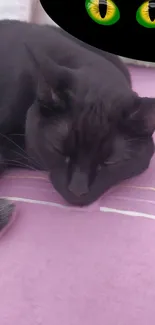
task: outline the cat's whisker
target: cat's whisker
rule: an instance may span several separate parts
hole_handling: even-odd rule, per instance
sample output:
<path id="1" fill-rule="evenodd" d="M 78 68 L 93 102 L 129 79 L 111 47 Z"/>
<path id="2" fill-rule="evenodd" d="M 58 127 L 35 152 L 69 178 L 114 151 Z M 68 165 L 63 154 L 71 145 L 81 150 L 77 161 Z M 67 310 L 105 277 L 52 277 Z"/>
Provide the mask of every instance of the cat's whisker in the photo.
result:
<path id="1" fill-rule="evenodd" d="M 14 146 L 21 150 L 22 153 L 23 151 L 24 155 L 21 153 L 20 154 L 24 159 L 25 157 L 30 159 L 32 162 L 33 164 L 35 162 L 32 157 L 29 157 L 22 147 L 21 147 L 17 144 L 11 139 L 5 135 L 1 133 L 0 132 L 0 136 L 1 136 L 6 139 L 6 140 L 14 145 L 16 145 Z"/>
<path id="2" fill-rule="evenodd" d="M 25 158 L 24 155 L 20 153 L 15 151 L 16 150 L 10 150 L 19 156 L 26 159 L 26 160 L 31 161 L 31 163 L 36 165 L 36 167 L 37 165 L 40 170 L 40 168 L 43 169 L 43 167 L 41 164 L 40 165 L 38 161 L 35 161 L 33 158 L 33 162 L 31 158 L 31 157 L 25 155 Z"/>
<path id="3" fill-rule="evenodd" d="M 21 133 L 11 133 L 10 136 L 21 136 L 25 137 L 25 134 L 23 133 L 19 134 Z"/>
<path id="4" fill-rule="evenodd" d="M 144 141 L 144 137 L 138 137 L 136 138 L 128 139 L 126 140 L 128 144 L 129 143 L 135 142 L 138 141 Z"/>
<path id="5" fill-rule="evenodd" d="M 35 155 L 39 158 L 40 162 L 41 164 L 42 162 L 41 169 L 42 169 L 46 171 L 48 171 L 47 164 L 46 166 L 45 162 L 39 153 L 34 149 Z M 34 159 L 34 158 L 33 157 L 33 159 Z"/>
<path id="6" fill-rule="evenodd" d="M 29 169 L 33 171 L 39 171 L 30 165 L 20 162 L 17 160 L 11 159 L 13 160 L 10 159 L 6 161 L 8 162 L 6 163 L 13 163 L 18 164 L 13 166 L 19 167 L 17 166 Z"/>

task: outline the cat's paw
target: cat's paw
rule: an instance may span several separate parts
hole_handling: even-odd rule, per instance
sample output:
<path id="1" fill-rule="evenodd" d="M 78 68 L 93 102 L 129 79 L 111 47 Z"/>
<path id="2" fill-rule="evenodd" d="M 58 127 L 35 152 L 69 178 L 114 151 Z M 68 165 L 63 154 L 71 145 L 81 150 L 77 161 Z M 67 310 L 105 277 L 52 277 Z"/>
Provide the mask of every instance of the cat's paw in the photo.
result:
<path id="1" fill-rule="evenodd" d="M 2 199 L 1 197 L 0 202 L 0 231 L 6 226 L 7 226 L 9 222 L 14 211 L 15 205 L 6 199 Z"/>

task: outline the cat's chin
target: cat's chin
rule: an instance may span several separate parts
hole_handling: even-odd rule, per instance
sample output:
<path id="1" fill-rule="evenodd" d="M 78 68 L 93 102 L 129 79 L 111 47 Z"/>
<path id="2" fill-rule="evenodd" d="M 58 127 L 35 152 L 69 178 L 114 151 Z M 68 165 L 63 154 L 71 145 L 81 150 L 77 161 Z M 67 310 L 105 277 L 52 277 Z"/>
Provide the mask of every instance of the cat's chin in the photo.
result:
<path id="1" fill-rule="evenodd" d="M 83 207 L 88 206 L 92 204 L 100 198 L 98 197 L 102 196 L 103 194 L 100 195 L 100 196 L 97 196 L 97 197 L 92 199 L 89 195 L 89 194 L 81 196 L 82 197 L 75 197 L 74 195 L 74 197 L 70 195 L 70 193 L 67 195 L 63 196 L 63 198 L 64 198 L 66 202 L 73 206 L 77 206 L 82 208 Z"/>
<path id="2" fill-rule="evenodd" d="M 82 207 L 80 208 L 88 206 L 92 204 L 104 194 L 99 195 L 101 196 L 96 196 L 96 197 L 92 199 L 93 198 L 89 197 L 89 193 L 88 195 L 84 195 L 80 197 L 76 197 L 72 195 L 69 193 L 65 193 L 65 195 L 60 194 L 63 198 L 69 205 L 73 206 Z"/>
<path id="3" fill-rule="evenodd" d="M 91 205 L 92 204 L 102 195 L 103 195 L 103 192 L 101 190 L 100 193 L 97 191 L 95 192 L 97 193 L 92 193 L 91 190 L 86 194 L 79 196 L 77 196 L 74 194 L 67 188 L 66 183 L 66 179 L 63 172 L 62 174 L 59 170 L 59 173 L 57 172 L 51 174 L 50 172 L 49 174 L 49 178 L 52 185 L 59 194 L 69 205 L 82 207 Z"/>
<path id="4" fill-rule="evenodd" d="M 99 199 L 114 185 L 119 182 L 118 178 L 113 182 L 111 178 L 110 178 L 108 183 L 105 184 L 105 183 L 102 177 L 97 177 L 95 182 L 94 183 L 90 188 L 87 194 L 84 194 L 80 196 L 77 196 L 70 191 L 66 183 L 66 178 L 64 173 L 54 171 L 56 172 L 51 174 L 49 174 L 49 177 L 52 185 L 59 194 L 68 204 L 72 206 L 83 207 L 89 206 L 93 204 Z"/>
<path id="5" fill-rule="evenodd" d="M 121 182 L 139 175 L 145 171 L 146 171 L 150 164 L 151 159 L 154 153 L 154 144 L 151 137 L 148 141 L 146 146 L 144 146 L 142 150 L 139 150 L 138 154 L 130 160 L 125 163 L 121 163 L 120 166 L 111 166 L 108 168 L 102 170 L 96 178 L 88 193 L 84 195 L 78 196 L 80 197 L 75 196 L 72 192 L 70 192 L 66 185 L 66 181 L 65 174 L 59 170 L 49 175 L 50 176 L 50 180 L 53 185 L 55 189 L 70 205 L 82 207 L 91 205 L 92 204 L 99 199 L 109 190 L 113 187 L 121 183 Z"/>

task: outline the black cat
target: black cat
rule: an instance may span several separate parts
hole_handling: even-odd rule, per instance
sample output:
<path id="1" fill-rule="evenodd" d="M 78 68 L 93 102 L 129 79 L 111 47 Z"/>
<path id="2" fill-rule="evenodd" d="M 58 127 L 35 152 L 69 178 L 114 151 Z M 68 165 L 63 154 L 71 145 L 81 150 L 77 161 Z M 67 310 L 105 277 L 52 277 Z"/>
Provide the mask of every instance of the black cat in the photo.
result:
<path id="1" fill-rule="evenodd" d="M 62 28 L 74 36 L 83 41 L 102 50 L 117 54 L 122 56 L 140 60 L 155 62 L 155 49 L 154 45 L 155 31 L 155 0 L 146 1 L 142 0 L 79 0 L 75 3 L 71 0 L 40 0 L 43 7 L 50 17 Z"/>
<path id="2" fill-rule="evenodd" d="M 112 186 L 123 180 L 139 174 L 149 166 L 150 160 L 154 152 L 154 146 L 152 138 L 152 134 L 155 128 L 155 99 L 141 98 L 132 90 L 129 73 L 124 64 L 116 57 L 108 53 L 91 51 L 80 45 L 79 41 L 74 41 L 65 32 L 50 26 L 41 26 L 15 21 L 0 21 L 0 28 L 0 96 L 0 137 L 1 173 L 9 166 L 33 167 L 47 170 L 51 181 L 57 191 L 70 203 L 76 205 L 89 205 Z"/>

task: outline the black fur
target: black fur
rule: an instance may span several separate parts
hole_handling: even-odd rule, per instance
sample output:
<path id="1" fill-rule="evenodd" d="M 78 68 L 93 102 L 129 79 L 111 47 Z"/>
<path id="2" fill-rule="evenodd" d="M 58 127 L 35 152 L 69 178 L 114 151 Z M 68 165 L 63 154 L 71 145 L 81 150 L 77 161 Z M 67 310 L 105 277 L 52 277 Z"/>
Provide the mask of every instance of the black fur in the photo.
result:
<path id="1" fill-rule="evenodd" d="M 1 172 L 10 166 L 31 167 L 47 170 L 52 183 L 56 189 L 69 203 L 77 205 L 85 205 L 90 204 L 112 186 L 123 180 L 139 174 L 149 166 L 150 160 L 154 152 L 154 146 L 152 138 L 152 134 L 155 128 L 155 99 L 141 98 L 132 90 L 129 73 L 123 63 L 115 56 L 89 47 L 75 40 L 66 33 L 50 26 L 41 26 L 15 21 L 0 21 L 0 30 L 0 136 Z"/>

